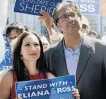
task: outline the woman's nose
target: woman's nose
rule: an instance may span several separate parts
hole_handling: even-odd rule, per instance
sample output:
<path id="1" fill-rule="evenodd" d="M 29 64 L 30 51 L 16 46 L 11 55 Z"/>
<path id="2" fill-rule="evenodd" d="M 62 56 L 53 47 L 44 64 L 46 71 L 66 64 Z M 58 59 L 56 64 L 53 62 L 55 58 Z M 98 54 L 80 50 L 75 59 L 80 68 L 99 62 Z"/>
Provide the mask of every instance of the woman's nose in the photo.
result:
<path id="1" fill-rule="evenodd" d="M 36 50 L 36 47 L 33 45 L 31 45 L 31 50 Z"/>

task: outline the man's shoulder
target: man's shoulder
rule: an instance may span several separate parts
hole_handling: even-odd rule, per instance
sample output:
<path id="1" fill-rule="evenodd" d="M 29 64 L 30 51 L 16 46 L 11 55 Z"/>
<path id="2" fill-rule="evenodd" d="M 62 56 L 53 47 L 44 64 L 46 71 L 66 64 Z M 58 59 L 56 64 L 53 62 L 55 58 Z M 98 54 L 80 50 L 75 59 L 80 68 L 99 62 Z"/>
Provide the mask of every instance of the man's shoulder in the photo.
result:
<path id="1" fill-rule="evenodd" d="M 45 50 L 45 54 L 50 54 L 54 52 L 58 51 L 62 49 L 62 39 L 61 41 L 57 43 L 52 45 L 46 52 Z"/>

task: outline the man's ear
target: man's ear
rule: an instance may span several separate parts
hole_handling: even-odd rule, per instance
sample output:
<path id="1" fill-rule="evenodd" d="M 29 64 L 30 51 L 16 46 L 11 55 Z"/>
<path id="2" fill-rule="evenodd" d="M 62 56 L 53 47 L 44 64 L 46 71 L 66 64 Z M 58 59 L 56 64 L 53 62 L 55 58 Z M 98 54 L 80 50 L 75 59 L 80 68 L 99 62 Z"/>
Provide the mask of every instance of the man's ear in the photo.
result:
<path id="1" fill-rule="evenodd" d="M 58 21 L 57 26 L 61 33 L 62 33 L 61 26 L 59 22 Z"/>
<path id="2" fill-rule="evenodd" d="M 60 28 L 60 24 L 61 23 L 57 22 L 57 27 Z"/>

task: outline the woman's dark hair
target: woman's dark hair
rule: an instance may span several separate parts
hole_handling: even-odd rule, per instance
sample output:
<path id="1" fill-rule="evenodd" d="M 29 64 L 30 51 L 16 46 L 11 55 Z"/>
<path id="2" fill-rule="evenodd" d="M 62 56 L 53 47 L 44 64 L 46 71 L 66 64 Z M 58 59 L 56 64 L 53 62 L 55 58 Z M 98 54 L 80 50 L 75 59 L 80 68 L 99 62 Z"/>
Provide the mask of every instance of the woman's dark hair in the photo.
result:
<path id="1" fill-rule="evenodd" d="M 46 78 L 46 77 L 45 73 L 49 71 L 47 68 L 45 57 L 43 51 L 43 47 L 41 41 L 37 35 L 37 34 L 30 32 L 25 32 L 21 34 L 18 39 L 13 51 L 13 65 L 12 72 L 15 73 L 18 81 L 25 81 L 31 79 L 29 77 L 29 73 L 26 67 L 25 66 L 25 65 L 22 59 L 21 58 L 21 54 L 20 56 L 21 51 L 22 43 L 25 37 L 26 37 L 31 34 L 34 34 L 37 38 L 39 42 L 40 46 L 40 50 L 41 48 L 40 52 L 40 56 L 38 60 L 37 61 L 37 65 L 36 66 L 38 67 L 36 67 L 39 71 L 39 73 L 43 73 L 44 77 Z"/>
<path id="2" fill-rule="evenodd" d="M 58 3 L 54 11 L 52 16 L 54 20 L 55 25 L 57 26 L 57 23 L 59 19 L 58 16 L 59 18 L 58 14 L 60 10 L 64 7 L 69 6 L 73 11 L 77 13 L 77 14 L 81 19 L 81 15 L 80 10 L 77 4 L 72 1 L 65 1 L 67 2 Z"/>

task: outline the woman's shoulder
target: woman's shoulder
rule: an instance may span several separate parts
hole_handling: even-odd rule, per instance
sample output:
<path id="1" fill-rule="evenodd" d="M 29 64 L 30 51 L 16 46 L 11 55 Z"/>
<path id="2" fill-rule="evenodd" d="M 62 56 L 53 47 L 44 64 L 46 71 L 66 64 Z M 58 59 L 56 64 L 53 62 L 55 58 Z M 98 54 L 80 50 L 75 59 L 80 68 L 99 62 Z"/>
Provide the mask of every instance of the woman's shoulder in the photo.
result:
<path id="1" fill-rule="evenodd" d="M 12 79 L 13 79 L 13 75 L 11 71 L 2 71 L 2 73 L 0 75 L 0 83 L 9 83 L 7 84 L 11 83 Z"/>
<path id="2" fill-rule="evenodd" d="M 10 71 L 3 71 L 0 76 L 0 99 L 8 99 L 9 95 L 10 95 L 10 91 L 12 87 L 12 81 L 13 77 L 12 76 L 12 72 Z"/>
<path id="3" fill-rule="evenodd" d="M 47 77 L 48 78 L 55 78 L 55 75 L 49 72 L 46 73 Z"/>

